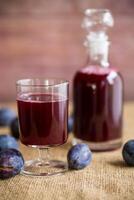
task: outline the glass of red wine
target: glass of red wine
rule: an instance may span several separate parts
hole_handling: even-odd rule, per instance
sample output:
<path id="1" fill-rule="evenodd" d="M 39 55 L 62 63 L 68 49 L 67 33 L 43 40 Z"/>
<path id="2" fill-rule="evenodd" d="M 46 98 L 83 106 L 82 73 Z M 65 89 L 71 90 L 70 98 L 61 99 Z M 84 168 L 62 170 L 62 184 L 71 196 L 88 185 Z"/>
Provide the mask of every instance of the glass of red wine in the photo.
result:
<path id="1" fill-rule="evenodd" d="M 25 164 L 22 173 L 26 175 L 41 176 L 48 176 L 58 174 L 63 172 L 67 170 L 67 166 L 66 163 L 58 160 L 51 160 L 49 157 L 49 151 L 48 153 L 50 147 L 55 147 L 66 143 L 68 137 L 67 130 L 68 108 L 68 95 L 69 85 L 68 81 L 52 78 L 54 79 L 49 79 L 37 78 L 33 79 L 23 79 L 17 81 L 17 103 L 19 120 L 20 134 L 20 139 L 23 144 L 29 147 L 38 148 L 38 158 L 36 159 L 25 161 Z"/>

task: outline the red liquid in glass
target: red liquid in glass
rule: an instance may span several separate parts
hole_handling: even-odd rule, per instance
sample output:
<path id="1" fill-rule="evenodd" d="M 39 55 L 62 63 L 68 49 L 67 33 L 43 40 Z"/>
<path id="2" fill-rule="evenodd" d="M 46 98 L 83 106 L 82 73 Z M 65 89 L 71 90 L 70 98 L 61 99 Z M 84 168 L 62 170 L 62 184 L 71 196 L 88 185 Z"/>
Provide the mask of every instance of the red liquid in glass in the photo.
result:
<path id="1" fill-rule="evenodd" d="M 37 145 L 44 146 L 46 145 L 51 146 L 56 145 L 60 145 L 66 142 L 67 138 L 67 130 L 68 100 L 64 97 L 59 95 L 43 94 L 22 94 L 17 100 L 19 118 L 20 128 L 20 138 L 23 144 L 28 145 Z"/>
<path id="2" fill-rule="evenodd" d="M 74 127 L 74 131 L 75 137 L 86 141 L 95 142 L 103 142 L 121 138 L 122 132 L 122 111 L 123 97 L 122 93 L 123 88 L 122 84 L 122 80 L 120 76 L 116 70 L 109 68 L 104 68 L 98 67 L 92 66 L 94 67 L 88 67 L 83 69 L 77 73 L 74 79 L 74 120 L 75 118 Z"/>

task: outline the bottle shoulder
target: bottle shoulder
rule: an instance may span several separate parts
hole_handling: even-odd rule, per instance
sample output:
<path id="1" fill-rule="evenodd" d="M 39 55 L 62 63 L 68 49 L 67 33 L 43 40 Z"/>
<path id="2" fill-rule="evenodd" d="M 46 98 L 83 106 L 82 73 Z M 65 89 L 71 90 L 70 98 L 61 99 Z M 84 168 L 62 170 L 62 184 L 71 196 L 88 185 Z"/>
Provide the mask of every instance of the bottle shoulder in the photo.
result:
<path id="1" fill-rule="evenodd" d="M 82 80 L 84 81 L 88 80 L 89 81 L 96 81 L 108 79 L 106 80 L 110 81 L 115 79 L 119 79 L 121 81 L 123 80 L 122 76 L 118 69 L 114 67 L 111 67 L 111 66 L 107 68 L 105 68 L 98 66 L 87 66 L 77 71 L 74 77 L 74 82 L 75 80 L 78 81 Z"/>

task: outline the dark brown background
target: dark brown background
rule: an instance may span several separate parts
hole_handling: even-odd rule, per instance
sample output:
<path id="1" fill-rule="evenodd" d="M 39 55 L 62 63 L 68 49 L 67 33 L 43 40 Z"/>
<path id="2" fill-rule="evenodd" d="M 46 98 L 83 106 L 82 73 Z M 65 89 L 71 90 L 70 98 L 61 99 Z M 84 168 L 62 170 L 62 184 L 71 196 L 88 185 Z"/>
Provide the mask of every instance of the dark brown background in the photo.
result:
<path id="1" fill-rule="evenodd" d="M 125 100 L 134 100 L 134 20 L 134 0 L 5 0 L 0 2 L 0 101 L 8 101 L 15 100 L 15 82 L 17 79 L 29 77 L 50 77 L 48 76 L 62 77 L 70 80 L 70 85 L 72 82 L 72 78 L 76 70 L 83 66 L 86 61 L 86 57 L 87 57 L 85 49 L 82 45 L 85 34 L 81 28 L 81 24 L 84 9 L 89 8 L 107 8 L 111 9 L 115 18 L 115 25 L 111 32 L 112 45 L 110 50 L 110 59 L 113 66 L 117 66 L 124 76 L 125 84 Z"/>

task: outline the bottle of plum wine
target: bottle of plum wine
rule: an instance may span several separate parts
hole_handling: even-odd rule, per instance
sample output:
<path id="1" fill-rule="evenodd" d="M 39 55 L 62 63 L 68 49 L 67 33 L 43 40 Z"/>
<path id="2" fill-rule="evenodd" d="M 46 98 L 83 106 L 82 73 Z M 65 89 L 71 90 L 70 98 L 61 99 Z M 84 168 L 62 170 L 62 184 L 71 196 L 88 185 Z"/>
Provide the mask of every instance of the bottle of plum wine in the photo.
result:
<path id="1" fill-rule="evenodd" d="M 87 33 L 86 40 L 84 44 L 87 48 L 88 56 L 88 61 L 85 67 L 79 70 L 75 75 L 73 82 L 73 94 L 74 116 L 74 138 L 73 143 L 82 142 L 88 142 L 91 149 L 97 151 L 102 151 L 115 149 L 120 147 L 122 142 L 122 127 L 123 105 L 123 84 L 122 77 L 118 69 L 113 66 L 108 60 L 108 52 L 110 43 L 109 38 L 107 32 L 109 28 L 113 26 L 114 23 L 112 15 L 109 10 L 99 9 L 87 9 L 85 12 L 85 17 L 82 26 L 86 29 Z"/>

